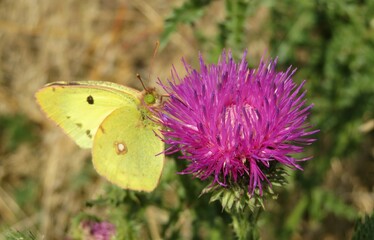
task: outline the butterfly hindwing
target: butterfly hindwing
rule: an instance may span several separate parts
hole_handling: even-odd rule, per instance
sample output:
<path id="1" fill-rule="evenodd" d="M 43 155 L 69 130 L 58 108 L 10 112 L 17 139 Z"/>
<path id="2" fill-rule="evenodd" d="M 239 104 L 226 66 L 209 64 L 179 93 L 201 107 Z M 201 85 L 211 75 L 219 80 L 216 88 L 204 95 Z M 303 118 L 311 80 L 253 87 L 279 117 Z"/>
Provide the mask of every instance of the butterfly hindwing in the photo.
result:
<path id="1" fill-rule="evenodd" d="M 163 150 L 164 146 L 163 142 L 154 134 L 160 130 L 158 126 L 141 114 L 144 114 L 135 108 L 126 107 L 117 109 L 107 116 L 100 126 L 94 139 L 92 152 L 93 156 L 93 163 L 97 172 L 105 177 L 111 182 L 123 188 L 148 192 L 153 190 L 157 186 L 162 171 L 164 159 L 164 155 L 160 154 Z"/>

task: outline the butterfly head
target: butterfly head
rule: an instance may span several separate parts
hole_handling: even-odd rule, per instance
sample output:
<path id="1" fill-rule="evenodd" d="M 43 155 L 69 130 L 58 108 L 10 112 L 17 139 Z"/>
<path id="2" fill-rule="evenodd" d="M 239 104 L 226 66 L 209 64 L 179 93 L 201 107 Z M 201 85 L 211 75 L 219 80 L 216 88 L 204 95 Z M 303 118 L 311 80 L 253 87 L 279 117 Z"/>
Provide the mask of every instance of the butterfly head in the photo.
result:
<path id="1" fill-rule="evenodd" d="M 153 108 L 153 107 L 157 107 L 160 105 L 161 101 L 160 95 L 157 93 L 156 89 L 152 88 L 153 89 L 148 89 L 143 91 L 142 94 L 142 101 L 145 106 Z"/>
<path id="2" fill-rule="evenodd" d="M 159 127 L 159 125 L 157 122 L 157 114 L 161 109 L 161 97 L 156 91 L 153 87 L 152 89 L 148 89 L 141 92 L 141 99 L 140 97 L 141 105 L 140 110 L 141 112 L 144 126 L 153 127 Z"/>
<path id="3" fill-rule="evenodd" d="M 150 93 L 145 93 L 144 98 L 143 97 L 144 102 L 148 105 L 152 105 L 156 103 L 156 96 L 154 94 Z"/>

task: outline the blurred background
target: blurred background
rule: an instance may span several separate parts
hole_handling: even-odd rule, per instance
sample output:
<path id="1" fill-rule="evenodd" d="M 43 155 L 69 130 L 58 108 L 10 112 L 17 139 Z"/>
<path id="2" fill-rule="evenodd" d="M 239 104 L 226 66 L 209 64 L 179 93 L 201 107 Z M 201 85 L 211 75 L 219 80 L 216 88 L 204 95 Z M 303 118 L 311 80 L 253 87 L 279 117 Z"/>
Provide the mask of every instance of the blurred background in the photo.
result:
<path id="1" fill-rule="evenodd" d="M 209 203 L 209 196 L 199 196 L 205 184 L 188 176 L 174 174 L 183 168 L 184 164 L 167 157 L 164 174 L 159 187 L 152 194 L 140 194 L 121 190 L 109 185 L 96 174 L 91 163 L 89 150 L 80 150 L 64 133 L 42 114 L 34 100 L 34 93 L 46 83 L 56 81 L 97 80 L 114 82 L 141 89 L 141 85 L 136 78 L 137 72 L 142 76 L 147 86 L 155 86 L 158 77 L 162 82 L 169 78 L 172 64 L 183 77 L 182 57 L 193 66 L 197 67 L 200 52 L 208 62 L 215 63 L 222 49 L 231 49 L 237 58 L 248 48 L 248 63 L 255 68 L 262 56 L 279 57 L 278 71 L 285 70 L 291 65 L 299 69 L 293 80 L 298 83 L 307 78 L 308 103 L 315 103 L 310 120 L 320 132 L 315 136 L 319 140 L 305 152 L 315 158 L 303 164 L 305 171 L 289 172 L 289 183 L 285 189 L 277 189 L 279 199 L 266 201 L 260 232 L 263 239 L 351 239 L 355 221 L 366 214 L 372 214 L 374 206 L 374 1 L 322 0 L 264 0 L 209 1 L 185 0 L 166 1 L 162 0 L 146 1 L 94 0 L 90 1 L 0 0 L 0 240 L 10 231 L 26 232 L 38 239 L 79 239 L 79 223 L 83 216 L 91 216 L 115 224 L 119 235 L 124 239 L 235 239 L 228 216 L 216 202 Z M 155 57 L 154 50 L 157 40 L 162 43 Z"/>

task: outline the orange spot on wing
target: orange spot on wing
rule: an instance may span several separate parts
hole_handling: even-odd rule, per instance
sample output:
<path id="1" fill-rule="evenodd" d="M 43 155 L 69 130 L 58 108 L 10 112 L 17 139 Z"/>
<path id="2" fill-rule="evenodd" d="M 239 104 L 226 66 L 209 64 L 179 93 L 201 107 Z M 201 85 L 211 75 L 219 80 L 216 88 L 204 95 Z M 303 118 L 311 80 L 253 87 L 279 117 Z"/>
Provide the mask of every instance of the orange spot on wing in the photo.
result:
<path id="1" fill-rule="evenodd" d="M 114 142 L 114 147 L 117 154 L 118 155 L 123 155 L 127 153 L 128 151 L 126 144 L 123 142 Z"/>

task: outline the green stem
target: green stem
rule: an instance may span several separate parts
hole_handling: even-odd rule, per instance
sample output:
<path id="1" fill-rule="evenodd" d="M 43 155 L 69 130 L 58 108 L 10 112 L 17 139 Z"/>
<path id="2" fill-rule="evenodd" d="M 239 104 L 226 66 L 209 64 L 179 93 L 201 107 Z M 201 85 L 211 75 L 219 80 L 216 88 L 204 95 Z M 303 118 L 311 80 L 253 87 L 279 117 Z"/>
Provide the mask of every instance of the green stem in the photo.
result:
<path id="1" fill-rule="evenodd" d="M 231 213 L 232 218 L 233 222 L 233 227 L 236 234 L 239 240 L 258 240 L 259 238 L 258 227 L 257 223 L 260 215 L 262 212 L 262 207 L 258 207 L 251 211 L 251 210 L 247 208 L 241 212 L 236 212 Z"/>

